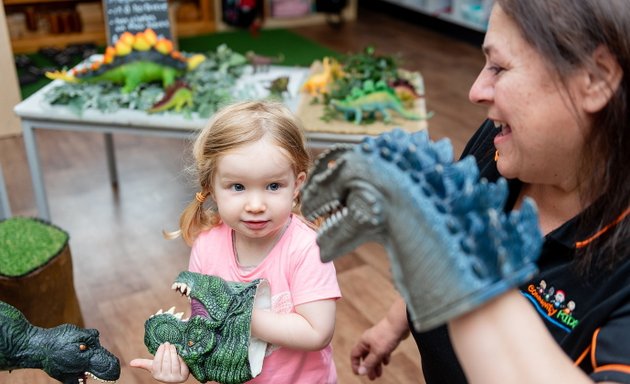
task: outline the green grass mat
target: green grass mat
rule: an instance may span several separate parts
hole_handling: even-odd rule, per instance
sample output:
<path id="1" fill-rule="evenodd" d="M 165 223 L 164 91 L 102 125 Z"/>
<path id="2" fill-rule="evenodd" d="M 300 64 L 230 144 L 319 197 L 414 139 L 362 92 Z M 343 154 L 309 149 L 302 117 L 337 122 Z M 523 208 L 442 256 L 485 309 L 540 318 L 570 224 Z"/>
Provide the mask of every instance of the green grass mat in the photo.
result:
<path id="1" fill-rule="evenodd" d="M 320 59 L 326 56 L 339 57 L 339 53 L 321 46 L 314 42 L 285 29 L 264 29 L 254 36 L 249 31 L 241 30 L 214 33 L 200 36 L 179 38 L 179 51 L 190 52 L 199 52 L 203 53 L 215 50 L 218 45 L 225 44 L 234 51 L 244 54 L 248 51 L 267 56 L 277 56 L 281 54 L 285 57 L 281 65 L 298 66 L 308 66 L 315 60 Z M 36 82 L 21 86 L 21 94 L 23 100 L 51 81 L 42 76 Z M 53 67 L 54 63 L 40 54 L 35 53 L 27 55 L 32 62 L 41 67 Z M 73 66 L 81 61 L 81 57 L 73 59 Z M 100 47 L 96 50 L 102 53 L 105 47 Z M 18 73 L 22 70 L 18 67 Z"/>
<path id="2" fill-rule="evenodd" d="M 56 227 L 35 219 L 19 217 L 14 217 L 0 222 L 0 275 L 12 277 L 18 277 L 29 273 L 45 264 L 62 250 L 67 243 L 69 237 L 67 233 Z"/>

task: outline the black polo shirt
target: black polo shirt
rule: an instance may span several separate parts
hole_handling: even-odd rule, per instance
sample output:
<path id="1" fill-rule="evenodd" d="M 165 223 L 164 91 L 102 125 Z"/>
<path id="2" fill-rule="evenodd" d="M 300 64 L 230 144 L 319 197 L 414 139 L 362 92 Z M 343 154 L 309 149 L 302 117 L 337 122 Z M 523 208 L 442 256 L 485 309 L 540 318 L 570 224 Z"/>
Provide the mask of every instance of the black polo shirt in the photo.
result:
<path id="1" fill-rule="evenodd" d="M 578 238 L 577 217 L 549 233 L 545 238 L 538 264 L 540 272 L 528 283 L 520 287 L 521 292 L 531 303 L 542 318 L 549 331 L 566 353 L 596 382 L 607 381 L 630 383 L 630 258 L 626 257 L 613 271 L 590 275 L 586 278 L 574 269 L 575 243 L 585 238 Z M 427 384 L 455 384 L 467 382 L 453 350 L 446 327 L 442 326 L 427 332 L 417 333 L 409 321 L 411 331 L 421 353 L 423 371 Z M 481 176 L 493 182 L 499 177 L 494 158 L 495 152 L 493 138 L 498 132 L 490 121 L 486 121 L 469 141 L 461 157 L 473 155 L 477 160 Z M 520 190 L 521 183 L 512 179 L 508 182 L 509 194 L 506 206 L 507 210 L 512 208 Z M 628 225 L 627 219 L 617 225 Z"/>

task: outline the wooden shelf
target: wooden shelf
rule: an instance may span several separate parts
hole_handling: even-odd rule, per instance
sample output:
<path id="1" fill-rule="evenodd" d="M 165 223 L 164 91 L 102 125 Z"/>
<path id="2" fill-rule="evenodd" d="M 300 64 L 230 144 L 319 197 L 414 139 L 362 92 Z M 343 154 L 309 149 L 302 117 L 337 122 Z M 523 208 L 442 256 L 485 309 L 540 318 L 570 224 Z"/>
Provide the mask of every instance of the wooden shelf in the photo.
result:
<path id="1" fill-rule="evenodd" d="M 287 28 L 300 26 L 324 24 L 327 22 L 327 18 L 325 14 L 313 12 L 307 15 L 301 17 L 285 18 L 271 17 L 269 14 L 269 0 L 266 0 L 265 9 L 265 16 L 263 24 L 263 28 Z M 234 28 L 222 21 L 222 16 L 221 1 L 214 1 L 214 10 L 216 30 L 229 30 Z M 349 0 L 348 4 L 342 13 L 344 20 L 348 21 L 352 21 L 356 19 L 357 12 L 358 0 Z"/>
<path id="2" fill-rule="evenodd" d="M 35 52 L 43 47 L 53 47 L 62 48 L 70 44 L 90 43 L 94 43 L 98 45 L 105 45 L 107 41 L 105 30 L 105 25 L 103 24 L 102 29 L 98 29 L 90 31 L 85 31 L 77 33 L 57 33 L 59 34 L 33 32 L 28 31 L 23 35 L 18 38 L 11 38 L 11 44 L 13 53 L 28 53 Z M 199 0 L 199 19 L 194 21 L 178 22 L 174 21 L 174 37 L 184 37 L 193 36 L 215 32 L 216 28 L 215 18 L 213 13 L 214 7 L 213 3 L 219 0 Z M 82 0 L 4 0 L 3 4 L 5 7 L 9 5 L 23 5 L 27 4 L 35 6 L 41 6 L 45 12 L 46 4 L 75 2 L 79 4 Z M 82 2 L 96 2 L 87 0 Z"/>
<path id="3" fill-rule="evenodd" d="M 3 0 L 2 2 L 4 6 L 19 5 L 33 5 L 49 3 L 55 3 L 64 2 L 69 3 L 74 2 L 78 2 L 81 0 Z"/>
<path id="4" fill-rule="evenodd" d="M 93 43 L 102 45 L 106 43 L 106 38 L 104 30 L 102 31 L 74 33 L 52 34 L 38 34 L 26 35 L 18 39 L 11 40 L 12 48 L 14 53 L 27 53 L 34 52 L 43 47 L 57 47 L 61 48 L 70 44 L 89 43 Z"/>

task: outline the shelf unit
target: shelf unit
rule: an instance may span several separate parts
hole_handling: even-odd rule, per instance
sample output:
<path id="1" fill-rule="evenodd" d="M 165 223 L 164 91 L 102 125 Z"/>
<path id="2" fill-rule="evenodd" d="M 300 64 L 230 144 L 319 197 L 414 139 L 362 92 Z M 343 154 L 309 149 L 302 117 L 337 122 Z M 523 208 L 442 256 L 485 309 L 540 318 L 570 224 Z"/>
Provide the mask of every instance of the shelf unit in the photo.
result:
<path id="1" fill-rule="evenodd" d="M 102 45 L 106 44 L 105 24 L 103 20 L 102 28 L 92 28 L 88 31 L 58 33 L 25 31 L 20 37 L 11 37 L 12 53 L 24 53 L 33 52 L 43 47 L 64 47 L 69 44 L 92 43 Z M 198 19 L 178 22 L 175 16 L 179 2 L 171 1 L 169 10 L 174 28 L 173 32 L 175 36 L 180 37 L 192 36 L 214 32 L 216 29 L 213 3 L 219 2 L 214 0 L 195 0 L 198 13 Z M 101 1 L 87 0 L 3 0 L 3 4 L 6 14 L 21 13 L 27 8 L 32 8 L 36 14 L 40 15 L 52 7 L 64 7 L 71 8 L 79 4 L 88 3 L 102 3 Z"/>
<path id="2" fill-rule="evenodd" d="M 306 15 L 297 17 L 273 17 L 271 11 L 271 0 L 265 0 L 264 5 L 264 15 L 263 28 L 288 28 L 300 26 L 323 24 L 328 22 L 328 16 L 322 13 L 318 13 L 313 11 Z M 215 0 L 214 3 L 215 27 L 219 31 L 235 29 L 222 21 L 221 0 Z M 347 5 L 342 12 L 343 21 L 351 21 L 356 20 L 357 12 L 358 0 L 348 0 Z M 311 1 L 311 9 L 314 9 L 314 1 Z"/>
<path id="3" fill-rule="evenodd" d="M 485 32 L 487 25 L 487 19 L 494 0 L 380 0 L 382 1 L 412 10 L 423 14 L 441 19 L 457 25 L 465 27 L 475 31 Z"/>

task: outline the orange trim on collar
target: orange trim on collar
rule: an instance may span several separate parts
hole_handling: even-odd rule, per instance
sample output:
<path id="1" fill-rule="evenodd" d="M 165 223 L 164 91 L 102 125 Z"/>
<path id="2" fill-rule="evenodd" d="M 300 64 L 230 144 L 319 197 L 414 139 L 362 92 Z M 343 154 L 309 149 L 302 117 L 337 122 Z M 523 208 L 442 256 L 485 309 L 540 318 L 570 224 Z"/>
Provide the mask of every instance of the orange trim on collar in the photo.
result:
<path id="1" fill-rule="evenodd" d="M 575 248 L 581 248 L 586 246 L 597 238 L 599 237 L 611 228 L 621 222 L 624 218 L 630 214 L 630 208 L 628 208 L 612 222 L 600 230 L 592 236 L 582 241 L 575 242 Z"/>
<path id="2" fill-rule="evenodd" d="M 575 360 L 574 364 L 575 366 L 579 366 L 586 357 L 591 349 L 591 345 L 589 345 L 579 357 Z"/>
<path id="3" fill-rule="evenodd" d="M 609 365 L 604 365 L 593 370 L 594 373 L 604 371 L 615 371 L 622 372 L 628 374 L 630 374 L 630 366 L 626 365 L 616 364 L 607 364 Z"/>
<path id="4" fill-rule="evenodd" d="M 591 364 L 594 370 L 594 371 L 598 369 L 596 358 L 597 338 L 598 335 L 601 329 L 602 328 L 597 328 L 593 334 L 591 346 L 592 346 L 591 353 Z"/>

